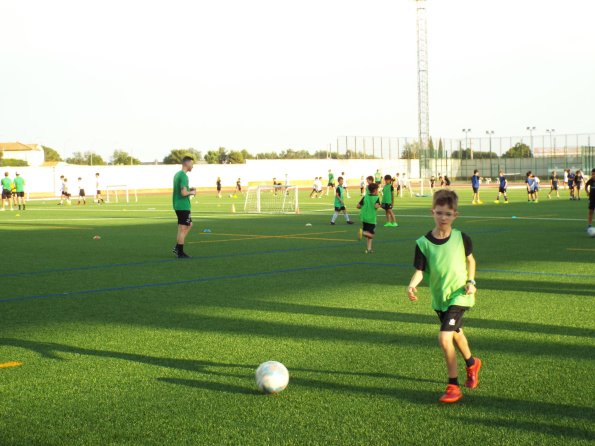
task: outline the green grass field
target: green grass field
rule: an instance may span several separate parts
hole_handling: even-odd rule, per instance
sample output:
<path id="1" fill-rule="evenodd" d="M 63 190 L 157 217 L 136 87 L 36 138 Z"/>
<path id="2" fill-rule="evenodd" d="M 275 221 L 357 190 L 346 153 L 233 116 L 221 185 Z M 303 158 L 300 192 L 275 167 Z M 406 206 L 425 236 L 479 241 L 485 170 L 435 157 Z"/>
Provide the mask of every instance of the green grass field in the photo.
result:
<path id="1" fill-rule="evenodd" d="M 187 240 L 186 251 L 194 257 L 188 261 L 173 259 L 176 225 L 168 196 L 144 196 L 138 203 L 60 207 L 53 202 L 31 202 L 25 212 L 0 212 L 3 266 L 0 276 L 0 363 L 21 362 L 20 366 L 0 368 L 0 445 L 106 445 L 111 444 L 174 445 L 283 445 L 556 444 L 592 444 L 595 439 L 595 240 L 586 236 L 587 201 L 544 200 L 529 205 L 522 190 L 511 191 L 511 205 L 492 205 L 494 192 L 484 190 L 484 206 L 472 206 L 468 189 L 461 191 L 460 216 L 454 225 L 471 236 L 478 265 L 477 305 L 465 317 L 466 332 L 474 354 L 484 361 L 479 388 L 464 391 L 464 398 L 454 406 L 437 403 L 447 381 L 444 363 L 437 341 L 438 325 L 425 284 L 420 289 L 420 302 L 410 303 L 405 294 L 411 273 L 415 239 L 432 228 L 429 197 L 398 200 L 396 211 L 399 228 L 378 227 L 373 254 L 364 254 L 364 243 L 356 240 L 357 225 L 348 226 L 340 216 L 336 226 L 329 226 L 332 201 L 301 196 L 300 215 L 246 215 L 230 212 L 232 202 L 240 209 L 242 200 L 201 195 L 193 206 L 194 227 Z M 264 360 L 281 360 L 290 371 L 290 386 L 279 396 L 264 396 L 255 391 L 254 370 Z M 358 219 L 353 196 L 348 207 Z M 460 361 L 460 379 L 464 381 L 464 362 Z"/>

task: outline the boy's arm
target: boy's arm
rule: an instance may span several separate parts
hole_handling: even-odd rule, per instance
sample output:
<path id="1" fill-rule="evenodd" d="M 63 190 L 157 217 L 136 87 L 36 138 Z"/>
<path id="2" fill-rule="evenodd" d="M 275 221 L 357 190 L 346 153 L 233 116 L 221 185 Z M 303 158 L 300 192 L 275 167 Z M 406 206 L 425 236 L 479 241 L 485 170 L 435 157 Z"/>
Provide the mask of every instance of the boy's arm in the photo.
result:
<path id="1" fill-rule="evenodd" d="M 416 295 L 415 294 L 417 291 L 417 287 L 419 284 L 423 279 L 423 271 L 421 270 L 416 270 L 411 279 L 407 290 L 408 292 L 408 297 L 410 301 L 417 301 L 418 299 Z"/>
<path id="2" fill-rule="evenodd" d="M 358 208 L 356 209 L 361 209 L 363 205 L 364 199 L 363 197 L 358 203 L 356 207 Z"/>
<path id="3" fill-rule="evenodd" d="M 467 294 L 472 294 L 476 292 L 475 280 L 476 266 L 476 262 L 474 258 L 473 253 L 467 256 L 468 281 L 465 286 Z"/>

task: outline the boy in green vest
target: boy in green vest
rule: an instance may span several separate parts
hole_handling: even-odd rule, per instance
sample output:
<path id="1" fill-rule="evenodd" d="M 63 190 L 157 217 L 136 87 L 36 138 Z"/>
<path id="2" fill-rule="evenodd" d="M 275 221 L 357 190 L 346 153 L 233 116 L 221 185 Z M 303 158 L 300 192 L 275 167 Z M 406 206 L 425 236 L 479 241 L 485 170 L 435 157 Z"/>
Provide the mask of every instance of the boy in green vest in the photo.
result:
<path id="1" fill-rule="evenodd" d="M 445 403 L 453 403 L 461 399 L 462 395 L 458 381 L 456 349 L 461 353 L 466 363 L 467 379 L 465 386 L 472 389 L 478 386 L 478 374 L 482 364 L 481 360 L 472 356 L 468 343 L 462 329 L 462 320 L 464 312 L 474 305 L 476 288 L 475 277 L 476 263 L 472 253 L 472 242 L 468 236 L 451 226 L 457 216 L 458 196 L 453 190 L 439 190 L 434 194 L 432 212 L 435 222 L 435 228 L 417 240 L 414 264 L 416 270 L 411 279 L 408 288 L 409 301 L 416 301 L 417 286 L 423 279 L 424 271 L 428 273 L 428 278 L 433 310 L 437 313 L 441 323 L 439 342 L 444 354 L 448 372 L 448 384 L 445 392 L 439 400 Z"/>
<path id="2" fill-rule="evenodd" d="M 340 212 L 344 214 L 347 224 L 353 224 L 346 210 L 345 203 L 345 189 L 343 186 L 343 177 L 339 176 L 337 180 L 338 184 L 335 195 L 334 200 L 334 207 L 335 211 L 331 219 L 330 225 L 335 225 L 336 220 Z"/>
<path id="3" fill-rule="evenodd" d="M 393 211 L 394 195 L 394 188 L 392 183 L 393 179 L 392 179 L 391 175 L 385 175 L 384 179 L 385 181 L 385 186 L 383 187 L 381 207 L 385 210 L 387 221 L 384 226 L 387 227 L 397 227 L 398 225 L 396 222 L 395 216 Z"/>
<path id="4" fill-rule="evenodd" d="M 378 197 L 378 184 L 374 182 L 368 186 L 368 192 L 360 201 L 356 207 L 360 210 L 360 219 L 363 224 L 363 228 L 359 230 L 358 235 L 359 241 L 365 236 L 367 240 L 367 247 L 365 251 L 365 254 L 372 253 L 372 241 L 374 236 L 377 219 L 377 210 L 380 206 L 380 201 Z"/>

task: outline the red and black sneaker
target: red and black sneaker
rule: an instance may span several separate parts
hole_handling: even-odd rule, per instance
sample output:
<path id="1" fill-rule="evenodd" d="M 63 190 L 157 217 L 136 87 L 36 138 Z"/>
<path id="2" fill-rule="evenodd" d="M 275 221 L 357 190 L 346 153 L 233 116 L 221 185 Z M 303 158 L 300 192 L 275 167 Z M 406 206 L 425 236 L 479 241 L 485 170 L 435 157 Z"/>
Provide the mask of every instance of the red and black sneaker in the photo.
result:
<path id="1" fill-rule="evenodd" d="M 445 392 L 439 399 L 440 402 L 447 403 L 454 403 L 460 400 L 463 396 L 459 386 L 454 384 L 448 384 Z"/>
<path id="2" fill-rule="evenodd" d="M 467 378 L 465 385 L 468 388 L 474 389 L 478 386 L 479 382 L 479 372 L 482 366 L 482 362 L 479 358 L 475 358 L 475 363 L 471 366 L 466 368 Z"/>

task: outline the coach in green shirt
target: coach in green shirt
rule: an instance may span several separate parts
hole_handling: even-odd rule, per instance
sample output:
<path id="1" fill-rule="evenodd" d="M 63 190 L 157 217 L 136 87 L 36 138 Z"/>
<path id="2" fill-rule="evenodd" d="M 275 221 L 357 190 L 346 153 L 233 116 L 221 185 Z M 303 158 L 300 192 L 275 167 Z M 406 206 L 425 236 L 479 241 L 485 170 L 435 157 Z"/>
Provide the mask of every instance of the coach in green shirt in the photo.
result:
<path id="1" fill-rule="evenodd" d="M 182 169 L 175 174 L 173 181 L 173 190 L 172 197 L 173 207 L 178 219 L 178 224 L 177 241 L 176 245 L 173 249 L 173 253 L 179 258 L 191 258 L 184 251 L 184 242 L 186 237 L 192 226 L 191 209 L 190 197 L 196 194 L 195 188 L 189 188 L 189 181 L 187 173 L 191 171 L 193 167 L 193 157 L 185 156 L 182 160 Z"/>

